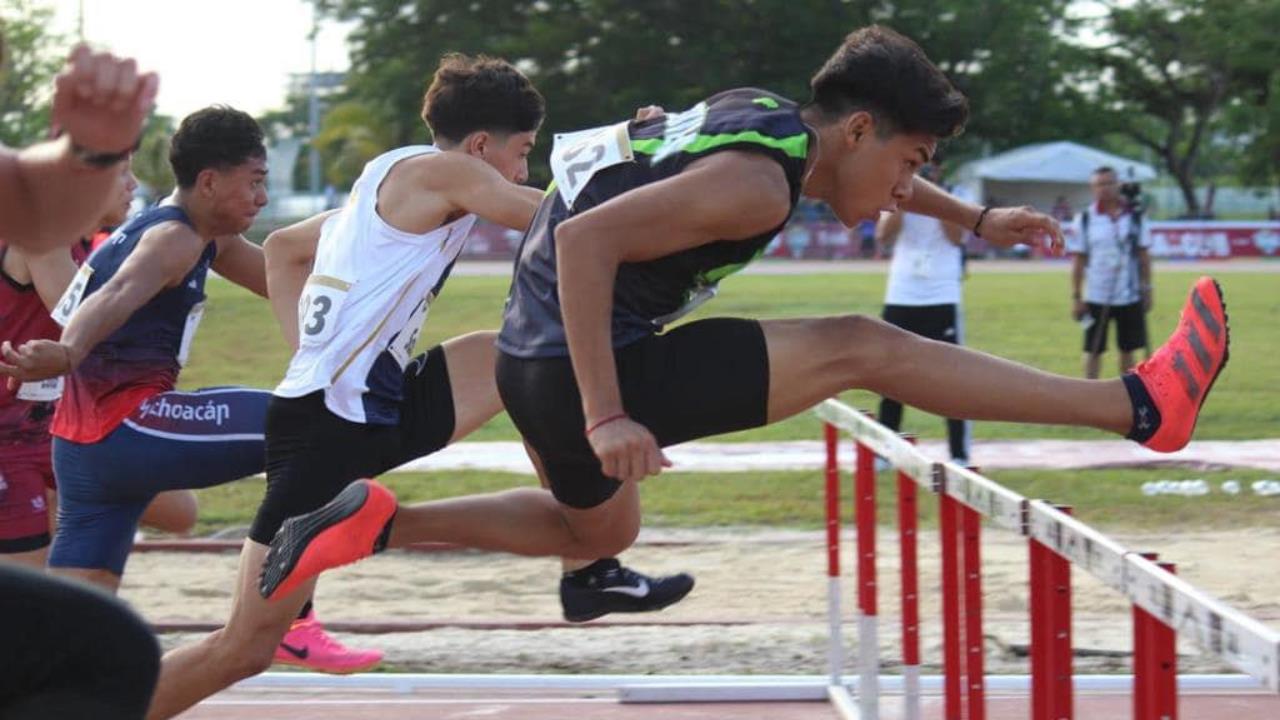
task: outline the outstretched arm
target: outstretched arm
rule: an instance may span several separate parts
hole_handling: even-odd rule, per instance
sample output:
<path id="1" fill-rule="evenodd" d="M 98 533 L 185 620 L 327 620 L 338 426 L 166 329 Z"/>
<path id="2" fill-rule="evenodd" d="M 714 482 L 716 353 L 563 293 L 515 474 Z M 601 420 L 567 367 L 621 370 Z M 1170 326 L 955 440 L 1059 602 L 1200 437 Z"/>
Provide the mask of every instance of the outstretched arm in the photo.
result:
<path id="1" fill-rule="evenodd" d="M 271 232 L 264 245 L 267 294 L 283 335 L 292 350 L 296 350 L 298 346 L 298 302 L 312 268 L 322 228 L 324 222 L 339 210 L 334 210 L 322 213 L 290 226 Z"/>
<path id="2" fill-rule="evenodd" d="M 510 182 L 486 162 L 460 152 L 445 152 L 430 157 L 417 178 L 422 189 L 441 196 L 454 208 L 506 227 L 522 231 L 528 228 L 544 194 L 533 188 Z"/>
<path id="3" fill-rule="evenodd" d="M 268 292 L 264 257 L 262 248 L 250 242 L 241 235 L 221 237 L 217 239 L 218 253 L 211 267 L 216 272 L 227 279 L 264 298 L 268 297 Z"/>
<path id="4" fill-rule="evenodd" d="M 0 366 L 0 373 L 22 382 L 46 379 L 71 372 L 96 345 L 123 325 L 131 315 L 164 289 L 176 285 L 194 265 L 204 248 L 204 244 L 190 228 L 175 222 L 161 225 L 148 231 L 115 275 L 76 310 L 64 330 L 61 341 L 32 340 L 15 349 L 7 340 L 0 347 L 4 361 Z"/>
<path id="5" fill-rule="evenodd" d="M 0 149 L 0 234 L 13 246 L 39 252 L 66 245 L 85 234 L 101 216 L 113 197 L 116 184 L 123 181 L 118 167 L 139 138 L 143 122 L 154 101 L 159 79 L 152 73 L 138 75 L 134 60 L 117 58 L 107 53 L 93 53 L 83 44 L 74 50 L 65 69 L 56 78 L 52 120 L 65 133 L 61 138 L 18 152 Z M 114 163 L 103 157 L 119 155 Z"/>
<path id="6" fill-rule="evenodd" d="M 1063 234 L 1056 220 L 1029 207 L 1009 208 L 990 208 L 984 216 L 982 208 L 953 196 L 918 175 L 914 180 L 912 198 L 902 205 L 905 210 L 933 217 L 972 230 L 981 237 L 996 246 L 1007 247 L 1019 244 L 1037 245 L 1047 238 L 1051 248 L 1057 252 L 1063 245 Z"/>
<path id="7" fill-rule="evenodd" d="M 651 260 L 719 240 L 747 239 L 783 224 L 790 211 L 789 189 L 781 168 L 773 160 L 749 153 L 723 152 L 699 161 L 679 175 L 632 190 L 558 225 L 555 233 L 558 289 L 572 364 L 580 389 L 588 428 L 624 414 L 617 378 L 610 332 L 614 278 L 620 263 Z M 664 460 L 651 433 L 641 425 L 624 418 L 595 427 L 587 436 L 607 475 L 626 481 L 658 473 Z"/>

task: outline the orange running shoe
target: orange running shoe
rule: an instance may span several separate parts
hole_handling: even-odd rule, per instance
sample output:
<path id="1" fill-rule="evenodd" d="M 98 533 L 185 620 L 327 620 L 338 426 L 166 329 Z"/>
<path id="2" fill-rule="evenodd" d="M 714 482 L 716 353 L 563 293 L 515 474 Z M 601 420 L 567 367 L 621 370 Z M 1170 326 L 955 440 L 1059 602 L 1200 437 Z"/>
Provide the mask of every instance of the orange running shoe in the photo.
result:
<path id="1" fill-rule="evenodd" d="M 1201 408 L 1219 374 L 1226 365 L 1229 354 L 1229 326 L 1222 291 L 1217 282 L 1206 275 L 1196 281 L 1183 308 L 1177 328 L 1164 345 L 1123 378 L 1134 405 L 1134 423 L 1129 438 L 1159 452 L 1174 452 L 1184 447 L 1190 440 Z"/>
<path id="2" fill-rule="evenodd" d="M 286 520 L 276 534 L 265 559 L 259 587 L 262 596 L 270 600 L 288 595 L 302 583 L 326 570 L 349 564 L 382 551 L 385 547 L 397 507 L 394 495 L 384 486 L 373 480 L 362 479 L 351 483 L 331 501 L 315 511 Z"/>

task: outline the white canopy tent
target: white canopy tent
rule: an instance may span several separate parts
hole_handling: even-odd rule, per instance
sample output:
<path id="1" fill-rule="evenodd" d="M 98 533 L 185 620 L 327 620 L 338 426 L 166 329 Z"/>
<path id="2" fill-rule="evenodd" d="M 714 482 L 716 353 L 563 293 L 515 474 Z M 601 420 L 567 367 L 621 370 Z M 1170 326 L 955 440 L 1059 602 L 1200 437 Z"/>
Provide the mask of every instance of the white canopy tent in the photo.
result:
<path id="1" fill-rule="evenodd" d="M 1064 196 L 1073 209 L 1083 208 L 1093 199 L 1087 183 L 1093 170 L 1101 166 L 1109 166 L 1115 169 L 1123 183 L 1130 180 L 1142 182 L 1154 179 L 1158 172 L 1151 166 L 1134 160 L 1068 141 L 1028 145 L 962 165 L 952 178 L 961 194 L 978 202 L 997 202 L 1001 205 L 1029 205 L 1048 212 L 1056 202 L 1058 197 Z"/>

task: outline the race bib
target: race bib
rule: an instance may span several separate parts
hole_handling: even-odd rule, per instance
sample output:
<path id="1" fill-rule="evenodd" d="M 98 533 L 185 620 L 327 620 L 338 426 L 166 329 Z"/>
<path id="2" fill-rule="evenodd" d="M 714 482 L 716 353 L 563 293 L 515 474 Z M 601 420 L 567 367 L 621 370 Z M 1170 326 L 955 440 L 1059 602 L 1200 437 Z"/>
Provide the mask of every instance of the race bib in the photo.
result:
<path id="1" fill-rule="evenodd" d="M 388 349 L 399 364 L 403 369 L 415 354 L 416 346 L 422 328 L 428 314 L 430 304 L 434 299 L 433 293 L 428 295 L 420 300 L 402 326 L 401 330 L 392 338 Z"/>
<path id="2" fill-rule="evenodd" d="M 87 262 L 81 266 L 71 282 L 59 300 L 57 305 L 51 313 L 51 318 L 61 326 L 66 327 L 74 313 L 82 302 L 90 278 L 95 271 Z"/>
<path id="3" fill-rule="evenodd" d="M 916 253 L 911 262 L 911 276 L 920 279 L 924 279 L 928 277 L 932 262 L 931 253 L 926 252 Z"/>
<path id="4" fill-rule="evenodd" d="M 628 121 L 614 125 L 555 135 L 550 161 L 552 172 L 557 188 L 567 207 L 572 207 L 576 198 L 592 177 L 601 170 L 625 162 L 633 161 L 634 157 L 628 132 Z"/>
<path id="5" fill-rule="evenodd" d="M 338 315 L 347 298 L 351 283 L 330 276 L 320 275 L 312 275 L 308 279 L 299 300 L 298 313 L 299 344 L 314 345 L 323 344 L 329 341 L 336 332 Z"/>
<path id="6" fill-rule="evenodd" d="M 19 400 L 31 402 L 52 402 L 57 400 L 61 397 L 63 389 L 63 377 L 60 376 L 39 381 L 23 383 L 19 387 L 16 397 Z"/>
<path id="7" fill-rule="evenodd" d="M 177 359 L 180 366 L 186 367 L 189 355 L 190 347 L 202 318 L 205 307 L 205 303 L 201 302 L 194 305 L 189 312 L 185 324 L 183 335 L 181 341 Z"/>

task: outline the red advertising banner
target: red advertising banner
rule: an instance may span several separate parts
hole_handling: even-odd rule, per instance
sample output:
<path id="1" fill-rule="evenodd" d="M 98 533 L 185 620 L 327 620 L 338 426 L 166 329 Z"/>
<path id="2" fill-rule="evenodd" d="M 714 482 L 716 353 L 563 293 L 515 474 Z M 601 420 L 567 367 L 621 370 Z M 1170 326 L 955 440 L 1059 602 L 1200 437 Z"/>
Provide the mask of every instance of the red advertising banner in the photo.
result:
<path id="1" fill-rule="evenodd" d="M 1154 257 L 1198 259 L 1241 257 L 1280 257 L 1280 221 L 1147 221 L 1152 243 L 1151 253 Z M 850 230 L 833 221 L 792 221 L 775 239 L 766 250 L 767 257 L 779 258 L 848 260 L 876 256 L 869 226 Z M 514 259 L 522 237 L 521 233 L 481 221 L 477 223 L 463 255 L 479 259 Z M 970 245 L 970 253 L 980 250 Z"/>
<path id="2" fill-rule="evenodd" d="M 1181 258 L 1274 257 L 1280 255 L 1280 222 L 1182 221 L 1149 221 L 1149 228 L 1152 244 L 1151 252 L 1154 257 Z"/>

